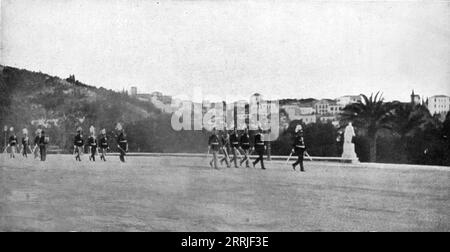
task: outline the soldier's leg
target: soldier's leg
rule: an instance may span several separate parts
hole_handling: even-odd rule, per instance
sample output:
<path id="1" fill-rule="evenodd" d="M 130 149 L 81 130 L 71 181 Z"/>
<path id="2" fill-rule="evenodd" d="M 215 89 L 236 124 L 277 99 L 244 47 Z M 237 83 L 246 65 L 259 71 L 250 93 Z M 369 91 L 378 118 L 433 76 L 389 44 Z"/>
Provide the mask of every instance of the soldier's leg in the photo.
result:
<path id="1" fill-rule="evenodd" d="M 305 171 L 304 168 L 304 152 L 302 151 L 300 156 L 299 157 L 300 167 L 300 171 L 304 172 Z"/>
<path id="2" fill-rule="evenodd" d="M 123 152 L 122 150 L 119 150 L 120 156 L 119 157 L 121 162 L 125 162 Z"/>
<path id="3" fill-rule="evenodd" d="M 218 160 L 217 158 L 218 154 L 217 156 L 218 152 L 216 151 L 213 152 L 214 167 L 216 169 L 218 169 Z"/>
<path id="4" fill-rule="evenodd" d="M 39 147 L 40 149 L 41 161 L 45 161 L 46 157 L 45 148 L 45 146 L 41 146 Z"/>
<path id="5" fill-rule="evenodd" d="M 244 157 L 241 161 L 241 167 L 243 163 L 247 163 L 248 165 L 248 151 L 246 150 L 244 150 Z"/>
<path id="6" fill-rule="evenodd" d="M 235 167 L 236 168 L 238 168 L 238 163 L 237 165 L 238 157 L 238 153 L 237 153 L 238 151 L 235 147 L 233 150 L 233 159 Z"/>
<path id="7" fill-rule="evenodd" d="M 261 151 L 259 155 L 260 157 L 259 156 L 261 164 L 261 169 L 265 169 L 264 162 L 264 151 Z"/>
<path id="8" fill-rule="evenodd" d="M 231 151 L 232 150 L 228 149 L 225 154 L 225 161 L 227 165 L 228 169 L 229 168 L 231 167 L 230 163 L 230 159 L 229 154 L 230 156 Z"/>
<path id="9" fill-rule="evenodd" d="M 95 157 L 97 150 L 98 149 L 94 148 L 92 150 L 91 156 L 92 154 L 92 159 L 95 163 L 95 160 L 96 162 Z"/>
<path id="10" fill-rule="evenodd" d="M 296 166 L 300 164 L 300 154 L 297 152 L 296 151 L 297 157 L 297 161 L 293 164 L 294 170 Z"/>

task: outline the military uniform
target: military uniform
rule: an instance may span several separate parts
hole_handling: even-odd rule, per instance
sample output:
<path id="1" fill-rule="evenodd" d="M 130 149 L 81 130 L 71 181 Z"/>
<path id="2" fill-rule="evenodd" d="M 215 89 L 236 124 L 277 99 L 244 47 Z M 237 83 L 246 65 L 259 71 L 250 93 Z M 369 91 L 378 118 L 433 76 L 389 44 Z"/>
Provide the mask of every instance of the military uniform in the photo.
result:
<path id="1" fill-rule="evenodd" d="M 128 143 L 125 135 L 122 131 L 122 133 L 120 133 L 117 139 L 117 142 L 120 155 L 120 160 L 121 162 L 125 162 L 125 159 L 126 153 L 128 150 Z"/>
<path id="2" fill-rule="evenodd" d="M 262 133 L 257 133 L 254 137 L 254 147 L 258 157 L 253 163 L 253 167 L 254 166 L 259 162 L 261 162 L 261 168 L 264 169 L 265 169 L 264 164 L 264 158 L 265 146 L 263 137 Z"/>
<path id="3" fill-rule="evenodd" d="M 16 135 L 11 135 L 9 139 L 9 144 L 11 152 L 10 151 L 10 156 L 11 158 L 15 158 L 15 154 L 17 150 L 17 146 L 18 142 Z"/>
<path id="4" fill-rule="evenodd" d="M 74 147 L 76 155 L 76 157 L 75 157 L 77 161 L 81 161 L 81 156 L 83 152 L 83 148 L 84 144 L 83 136 L 79 133 L 75 136 L 74 143 Z"/>
<path id="5" fill-rule="evenodd" d="M 234 163 L 236 169 L 237 167 L 238 169 L 237 160 L 238 162 L 239 142 L 239 136 L 237 133 L 233 133 L 230 137 L 231 150 L 233 155 L 233 157 L 231 161 L 231 163 Z"/>
<path id="6" fill-rule="evenodd" d="M 299 165 L 300 165 L 300 169 L 303 173 L 304 169 L 304 163 L 303 165 L 304 158 L 304 154 L 306 150 L 306 146 L 304 141 L 303 134 L 301 131 L 294 136 L 294 142 L 293 147 L 294 153 L 298 156 L 298 160 L 293 164 L 293 168 L 295 171 L 296 166 Z"/>
<path id="7" fill-rule="evenodd" d="M 49 144 L 49 138 L 44 135 L 46 134 L 42 133 L 41 137 L 39 139 L 39 147 L 40 151 L 41 161 L 46 161 L 47 147 L 48 142 Z"/>
<path id="8" fill-rule="evenodd" d="M 35 159 L 39 157 L 40 157 L 40 151 L 38 151 L 39 149 L 40 136 L 38 135 L 37 135 L 34 140 L 34 147 L 33 151 L 34 153 L 34 157 Z"/>
<path id="9" fill-rule="evenodd" d="M 90 155 L 90 160 L 94 161 L 95 163 L 95 156 L 97 152 L 97 146 L 98 148 L 97 140 L 95 136 L 90 136 L 88 139 L 88 145 L 90 149 L 91 157 Z"/>
<path id="10" fill-rule="evenodd" d="M 109 149 L 108 140 L 106 136 L 107 135 L 101 135 L 99 142 L 100 146 L 100 151 L 101 155 L 100 158 L 104 161 L 106 161 L 106 151 Z"/>
<path id="11" fill-rule="evenodd" d="M 214 134 L 209 137 L 209 139 L 208 144 L 213 155 L 213 158 L 210 163 L 210 166 L 216 169 L 218 169 L 217 159 L 217 155 L 221 147 L 220 141 L 218 136 L 215 134 Z"/>
<path id="12" fill-rule="evenodd" d="M 248 168 L 250 167 L 249 162 L 250 164 L 250 156 L 249 158 L 251 145 L 250 142 L 250 135 L 247 133 L 245 133 L 241 136 L 240 141 L 240 147 L 243 149 L 244 153 L 244 159 L 241 160 L 240 165 L 241 165 L 241 167 L 244 162 L 246 163 L 246 167 Z"/>
<path id="13" fill-rule="evenodd" d="M 224 160 L 226 163 L 228 168 L 230 168 L 230 161 L 229 156 L 231 152 L 230 134 L 226 133 L 222 136 L 221 141 L 222 139 L 222 149 L 224 153 L 224 157 L 220 160 L 220 163 L 223 164 Z"/>
<path id="14" fill-rule="evenodd" d="M 22 155 L 27 158 L 27 153 L 28 155 L 27 151 L 30 147 L 29 148 L 30 144 L 30 141 L 28 136 L 24 136 L 23 138 L 22 136 L 22 146 L 23 150 Z"/>

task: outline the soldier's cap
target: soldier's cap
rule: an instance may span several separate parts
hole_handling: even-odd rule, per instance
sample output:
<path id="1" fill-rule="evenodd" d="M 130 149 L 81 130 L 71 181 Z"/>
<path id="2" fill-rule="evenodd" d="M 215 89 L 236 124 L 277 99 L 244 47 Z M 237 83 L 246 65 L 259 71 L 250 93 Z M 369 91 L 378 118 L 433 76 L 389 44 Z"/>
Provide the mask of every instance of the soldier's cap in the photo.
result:
<path id="1" fill-rule="evenodd" d="M 106 134 L 106 129 L 102 129 L 101 132 L 101 134 Z"/>
<path id="2" fill-rule="evenodd" d="M 95 134 L 95 127 L 93 126 L 90 127 L 90 132 L 91 134 Z"/>
<path id="3" fill-rule="evenodd" d="M 22 131 L 23 134 L 26 135 L 28 134 L 28 131 L 25 127 Z"/>
<path id="4" fill-rule="evenodd" d="M 121 124 L 122 123 L 117 123 L 115 129 L 119 131 L 123 130 L 123 128 Z"/>
<path id="5" fill-rule="evenodd" d="M 12 127 L 10 127 L 10 132 L 13 132 L 14 130 L 14 128 Z"/>
<path id="6" fill-rule="evenodd" d="M 297 125 L 295 129 L 295 133 L 302 132 L 303 132 L 303 130 L 302 125 L 298 124 L 300 125 Z"/>

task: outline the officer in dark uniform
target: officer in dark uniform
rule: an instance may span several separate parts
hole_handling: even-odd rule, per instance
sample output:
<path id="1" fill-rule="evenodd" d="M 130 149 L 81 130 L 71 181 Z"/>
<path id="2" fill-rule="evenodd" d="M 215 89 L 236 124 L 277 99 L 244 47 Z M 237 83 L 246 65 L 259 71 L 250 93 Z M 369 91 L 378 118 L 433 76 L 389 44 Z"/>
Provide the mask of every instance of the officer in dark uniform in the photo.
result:
<path id="1" fill-rule="evenodd" d="M 125 158 L 126 154 L 128 151 L 128 143 L 123 128 L 120 126 L 118 129 L 120 132 L 117 138 L 117 142 L 120 155 L 120 160 L 121 162 L 125 162 Z"/>
<path id="2" fill-rule="evenodd" d="M 95 162 L 95 156 L 97 153 L 97 148 L 98 146 L 97 139 L 95 135 L 95 129 L 92 125 L 90 129 L 90 134 L 91 134 L 89 138 L 88 139 L 88 145 L 89 149 L 91 156 L 90 154 L 89 160 Z"/>
<path id="3" fill-rule="evenodd" d="M 221 166 L 225 160 L 226 163 L 228 168 L 230 168 L 230 161 L 229 156 L 231 152 L 231 149 L 230 136 L 227 130 L 225 128 L 221 139 L 222 143 L 222 149 L 224 153 L 224 156 L 220 161 Z"/>
<path id="4" fill-rule="evenodd" d="M 295 135 L 294 137 L 292 153 L 297 155 L 298 156 L 298 160 L 292 165 L 294 170 L 295 170 L 297 165 L 300 165 L 300 171 L 303 172 L 305 171 L 303 162 L 304 160 L 304 154 L 306 150 L 306 146 L 304 141 L 303 134 L 302 126 L 298 125 L 295 130 Z"/>
<path id="5" fill-rule="evenodd" d="M 258 131 L 258 132 L 254 137 L 254 149 L 256 152 L 258 156 L 258 157 L 253 163 L 254 168 L 258 162 L 261 162 L 261 169 L 265 170 L 264 163 L 264 153 L 266 149 L 266 147 L 264 143 L 264 139 L 263 137 L 262 130 L 261 127 Z"/>
<path id="6" fill-rule="evenodd" d="M 23 129 L 22 146 L 22 155 L 26 158 L 27 158 L 28 150 L 30 150 L 31 152 L 30 145 L 30 140 L 28 136 L 28 131 L 27 129 Z"/>
<path id="7" fill-rule="evenodd" d="M 15 158 L 15 153 L 17 152 L 17 148 L 18 142 L 17 137 L 14 131 L 14 129 L 12 126 L 10 129 L 11 136 L 10 134 L 8 145 L 10 148 L 10 158 Z"/>
<path id="8" fill-rule="evenodd" d="M 106 130 L 104 129 L 103 129 L 99 138 L 100 150 L 100 155 L 101 160 L 105 161 L 106 163 L 106 153 L 108 149 L 109 151 L 109 147 L 108 140 L 106 134 Z"/>
<path id="9" fill-rule="evenodd" d="M 75 160 L 76 158 L 76 160 L 81 162 L 81 156 L 83 152 L 84 141 L 82 133 L 82 129 L 83 128 L 79 127 L 77 129 L 77 134 L 74 139 L 74 155 L 76 154 Z"/>
<path id="10" fill-rule="evenodd" d="M 250 162 L 250 154 L 251 146 L 250 141 L 250 137 L 247 127 L 246 129 L 245 127 L 244 132 L 240 139 L 240 143 L 241 149 L 242 149 L 244 154 L 244 158 L 240 161 L 240 167 L 245 161 L 247 169 L 248 168 L 250 168 L 249 164 Z"/>
<path id="11" fill-rule="evenodd" d="M 239 150 L 239 137 L 238 133 L 236 129 L 234 129 L 234 130 L 230 137 L 231 150 L 233 155 L 233 157 L 231 161 L 231 163 L 234 163 L 235 168 L 238 168 L 237 162 L 238 160 L 238 155 L 240 155 Z"/>
<path id="12" fill-rule="evenodd" d="M 47 148 L 47 144 L 49 144 L 49 138 L 46 136 L 44 131 L 41 131 L 39 142 L 39 147 L 40 151 L 41 161 L 46 161 Z"/>
<path id="13" fill-rule="evenodd" d="M 209 138 L 208 144 L 209 148 L 208 153 L 211 152 L 212 152 L 213 158 L 210 162 L 210 166 L 215 169 L 218 169 L 217 158 L 218 153 L 221 147 L 220 141 L 215 128 L 213 128 L 212 134 Z"/>

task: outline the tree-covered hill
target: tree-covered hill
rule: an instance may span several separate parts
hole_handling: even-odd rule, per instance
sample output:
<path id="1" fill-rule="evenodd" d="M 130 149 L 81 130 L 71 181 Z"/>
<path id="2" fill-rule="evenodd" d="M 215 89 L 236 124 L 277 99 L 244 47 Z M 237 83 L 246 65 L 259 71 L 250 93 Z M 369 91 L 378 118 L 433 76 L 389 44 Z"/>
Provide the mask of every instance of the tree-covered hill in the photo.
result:
<path id="1" fill-rule="evenodd" d="M 106 128 L 110 133 L 114 128 L 115 124 L 120 122 L 127 126 L 139 121 L 157 119 L 162 113 L 150 103 L 131 98 L 124 92 L 117 92 L 87 85 L 70 78 L 63 79 L 38 72 L 34 72 L 5 66 L 0 66 L 0 122 L 1 128 L 5 125 L 14 127 L 17 134 L 21 135 L 21 128 L 27 128 L 32 132 L 38 128 L 45 128 L 52 138 L 52 143 L 64 149 L 69 149 L 71 145 L 71 139 L 77 126 L 81 126 L 87 134 L 89 126 L 94 125 L 97 129 Z"/>

